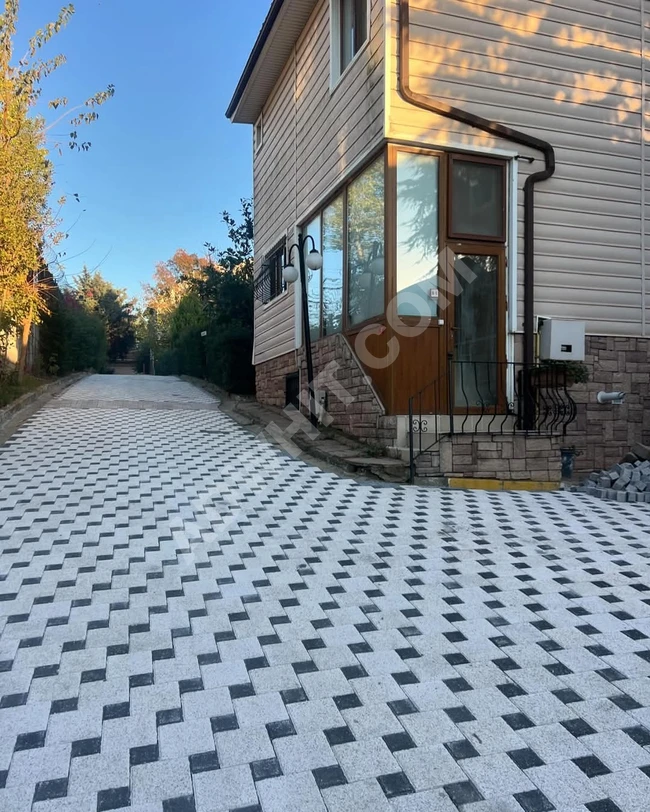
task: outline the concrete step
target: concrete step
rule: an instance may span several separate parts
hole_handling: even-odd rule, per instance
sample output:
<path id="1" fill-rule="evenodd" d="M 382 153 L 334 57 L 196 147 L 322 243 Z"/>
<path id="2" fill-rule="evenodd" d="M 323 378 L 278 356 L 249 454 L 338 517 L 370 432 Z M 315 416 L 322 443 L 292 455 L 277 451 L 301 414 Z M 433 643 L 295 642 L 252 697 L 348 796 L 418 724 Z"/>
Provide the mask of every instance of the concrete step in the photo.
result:
<path id="1" fill-rule="evenodd" d="M 409 478 L 409 466 L 403 461 L 387 457 L 377 457 L 361 456 L 346 459 L 347 466 L 350 466 L 353 472 L 363 472 L 388 482 L 407 482 Z"/>

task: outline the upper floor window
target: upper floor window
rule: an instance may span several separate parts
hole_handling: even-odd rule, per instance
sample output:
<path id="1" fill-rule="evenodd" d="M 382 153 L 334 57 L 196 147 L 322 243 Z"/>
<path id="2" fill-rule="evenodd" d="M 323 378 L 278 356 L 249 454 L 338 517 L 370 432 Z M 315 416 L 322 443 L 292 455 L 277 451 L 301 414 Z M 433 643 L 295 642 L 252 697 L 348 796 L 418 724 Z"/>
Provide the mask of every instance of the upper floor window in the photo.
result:
<path id="1" fill-rule="evenodd" d="M 369 0 L 331 0 L 332 28 L 332 79 L 337 81 L 369 38 Z"/>
<path id="2" fill-rule="evenodd" d="M 263 141 L 263 114 L 260 114 L 254 128 L 254 151 L 256 152 L 262 147 Z"/>

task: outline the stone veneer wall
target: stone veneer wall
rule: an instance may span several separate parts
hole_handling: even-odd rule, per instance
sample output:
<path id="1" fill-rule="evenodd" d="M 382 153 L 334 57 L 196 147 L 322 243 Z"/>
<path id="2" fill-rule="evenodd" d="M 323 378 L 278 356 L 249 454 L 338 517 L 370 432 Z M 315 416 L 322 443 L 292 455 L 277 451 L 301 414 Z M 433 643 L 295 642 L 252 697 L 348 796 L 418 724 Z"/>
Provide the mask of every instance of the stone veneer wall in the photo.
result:
<path id="1" fill-rule="evenodd" d="M 519 435 L 461 434 L 442 438 L 436 450 L 422 455 L 417 461 L 417 475 L 424 477 L 459 477 L 485 479 L 551 482 L 558 483 L 561 478 L 561 439 Z"/>
<path id="2" fill-rule="evenodd" d="M 570 428 L 562 446 L 575 446 L 581 454 L 576 458 L 575 471 L 578 476 L 602 469 L 607 469 L 621 460 L 635 442 L 650 443 L 650 339 L 587 336 L 585 361 L 590 373 L 589 383 L 572 386 L 571 394 L 578 404 L 578 419 Z M 598 391 L 623 391 L 627 393 L 624 406 L 599 405 L 596 399 Z"/>
<path id="3" fill-rule="evenodd" d="M 534 480 L 544 482 L 559 482 L 561 478 L 560 438 L 554 438 L 520 435 L 456 435 L 443 441 L 440 451 L 440 464 L 444 476 L 484 478 L 503 480 Z"/>
<path id="4" fill-rule="evenodd" d="M 571 394 L 578 404 L 578 416 L 565 438 L 556 438 L 548 449 L 535 446 L 549 442 L 547 438 L 517 437 L 515 446 L 512 437 L 473 438 L 455 437 L 452 444 L 454 461 L 449 470 L 455 475 L 518 479 L 544 479 L 545 470 L 553 481 L 560 464 L 560 447 L 575 446 L 580 453 L 575 462 L 576 479 L 595 470 L 607 469 L 622 459 L 635 441 L 650 445 L 650 339 L 587 336 L 585 362 L 589 368 L 590 382 L 572 387 Z M 339 364 L 335 377 L 356 400 L 349 405 L 341 404 L 331 392 L 328 397 L 328 411 L 334 418 L 333 426 L 365 441 L 390 446 L 396 435 L 396 418 L 385 416 L 381 403 L 343 336 L 334 335 L 313 343 L 314 366 L 316 375 L 333 360 Z M 307 380 L 304 354 L 300 349 L 256 366 L 257 396 L 261 403 L 282 408 L 285 404 L 285 375 L 298 370 L 298 363 L 303 363 L 302 381 Z M 624 406 L 599 405 L 595 396 L 601 391 L 621 390 L 627 393 Z M 424 455 L 417 464 L 423 475 L 440 473 L 437 456 Z M 546 464 L 539 464 L 543 454 L 547 455 Z"/>
<path id="5" fill-rule="evenodd" d="M 255 365 L 256 387 L 256 398 L 261 404 L 284 409 L 286 393 L 285 382 L 286 376 L 298 370 L 297 353 L 293 351 L 259 364 Z"/>
<path id="6" fill-rule="evenodd" d="M 397 422 L 395 417 L 386 417 L 384 408 L 368 377 L 361 367 L 345 338 L 340 333 L 319 340 L 312 345 L 312 353 L 316 388 L 327 390 L 327 412 L 333 419 L 332 426 L 368 443 L 390 446 L 395 441 Z M 305 385 L 307 378 L 305 351 L 301 349 L 256 365 L 257 398 L 260 403 L 281 408 L 285 407 L 285 376 L 301 368 L 301 385 Z M 339 386 L 353 399 L 349 403 L 342 402 L 324 382 L 319 384 L 318 377 L 334 361 L 337 367 L 332 370 L 334 390 Z"/>
<path id="7" fill-rule="evenodd" d="M 557 480 L 561 469 L 560 448 L 575 446 L 579 453 L 575 460 L 574 479 L 578 480 L 595 470 L 608 469 L 622 459 L 636 441 L 650 445 L 650 338 L 587 336 L 585 362 L 589 370 L 589 383 L 575 385 L 569 390 L 578 407 L 577 421 L 569 427 L 566 437 L 555 438 L 482 436 L 474 437 L 455 436 L 451 442 L 442 442 L 439 454 L 427 455 L 417 462 L 424 476 L 437 474 L 512 479 Z M 599 391 L 626 391 L 625 404 L 620 406 L 598 404 L 596 397 Z"/>

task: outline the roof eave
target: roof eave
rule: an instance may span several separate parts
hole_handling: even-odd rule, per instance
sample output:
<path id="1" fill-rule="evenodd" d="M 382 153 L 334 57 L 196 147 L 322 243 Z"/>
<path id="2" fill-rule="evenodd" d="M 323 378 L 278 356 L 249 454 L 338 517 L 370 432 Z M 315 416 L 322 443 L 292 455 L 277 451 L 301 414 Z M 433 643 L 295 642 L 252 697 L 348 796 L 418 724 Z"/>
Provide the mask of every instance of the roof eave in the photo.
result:
<path id="1" fill-rule="evenodd" d="M 272 0 L 271 6 L 250 54 L 226 112 L 226 116 L 234 123 L 243 123 L 254 124 L 258 117 L 290 54 L 318 0 Z"/>
<path id="2" fill-rule="evenodd" d="M 245 122 L 238 122 L 236 117 L 237 109 L 259 58 L 262 52 L 284 2 L 284 0 L 272 0 L 271 6 L 264 21 L 244 68 L 234 92 L 232 98 L 226 111 L 226 117 L 237 123 L 247 123 Z"/>

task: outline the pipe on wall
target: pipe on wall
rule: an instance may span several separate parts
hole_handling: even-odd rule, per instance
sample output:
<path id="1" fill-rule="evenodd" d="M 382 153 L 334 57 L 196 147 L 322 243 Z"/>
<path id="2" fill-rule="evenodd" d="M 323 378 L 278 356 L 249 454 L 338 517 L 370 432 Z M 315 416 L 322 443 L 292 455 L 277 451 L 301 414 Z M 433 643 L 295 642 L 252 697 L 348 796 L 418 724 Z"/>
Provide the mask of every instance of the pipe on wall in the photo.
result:
<path id="1" fill-rule="evenodd" d="M 399 40 L 398 85 L 399 93 L 406 102 L 425 110 L 455 120 L 496 136 L 542 152 L 545 160 L 545 169 L 527 176 L 524 187 L 524 363 L 533 364 L 535 359 L 535 310 L 534 287 L 535 265 L 534 261 L 535 193 L 535 185 L 552 177 L 556 167 L 555 151 L 551 144 L 543 140 L 452 106 L 446 103 L 412 91 L 410 85 L 410 0 L 399 0 Z"/>

